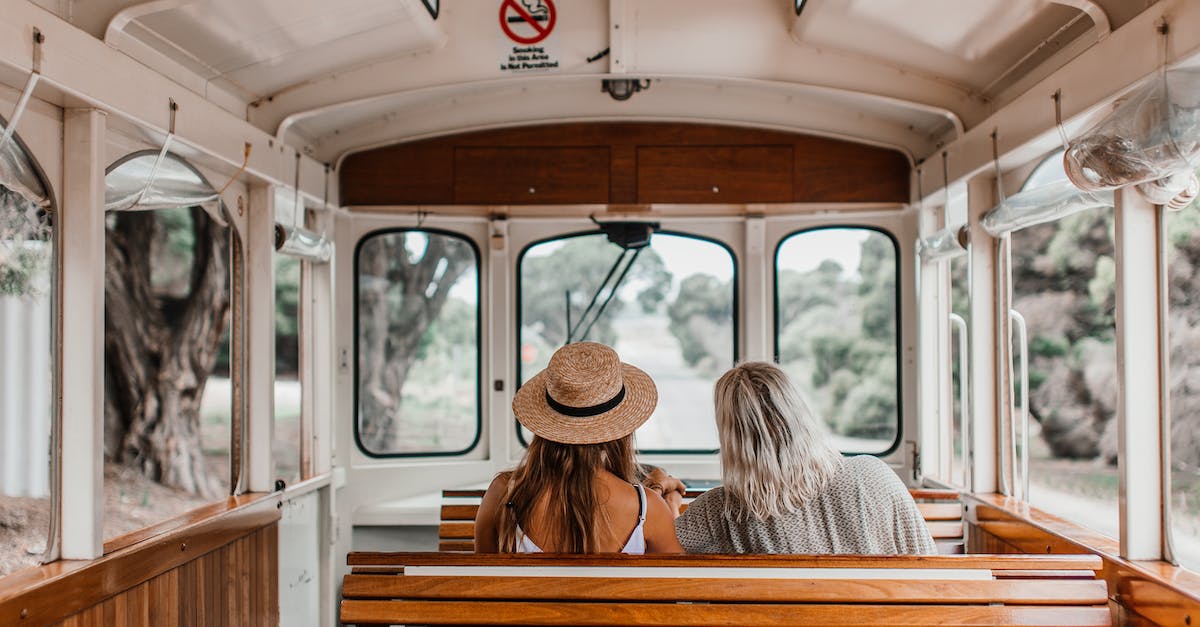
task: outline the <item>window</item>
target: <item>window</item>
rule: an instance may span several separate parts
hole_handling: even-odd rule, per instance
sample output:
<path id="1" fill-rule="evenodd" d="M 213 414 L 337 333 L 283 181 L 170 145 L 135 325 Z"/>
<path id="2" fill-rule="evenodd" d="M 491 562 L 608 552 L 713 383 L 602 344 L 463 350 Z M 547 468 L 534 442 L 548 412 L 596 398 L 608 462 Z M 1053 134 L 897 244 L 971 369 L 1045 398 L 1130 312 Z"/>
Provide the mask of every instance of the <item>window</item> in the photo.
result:
<path id="1" fill-rule="evenodd" d="M 734 364 L 736 350 L 734 338 L 735 276 L 733 255 L 719 243 L 688 236 L 661 232 L 653 234 L 648 245 L 633 256 L 598 233 L 564 237 L 533 244 L 524 250 L 519 261 L 519 379 L 522 383 L 545 368 L 552 353 L 568 341 L 592 340 L 613 346 L 623 360 L 646 371 L 657 384 L 659 399 L 654 415 L 636 432 L 636 443 L 642 451 L 715 451 L 718 445 L 711 389 L 718 376 Z M 611 268 L 619 268 L 612 276 L 623 275 L 612 294 L 613 280 L 604 281 Z M 614 263 L 633 263 L 625 273 Z M 528 432 L 519 432 L 523 443 L 530 439 Z"/>
<path id="2" fill-rule="evenodd" d="M 285 481 L 287 485 L 292 485 L 302 480 L 301 455 L 302 429 L 301 412 L 300 346 L 299 317 L 300 298 L 301 260 L 276 253 L 274 262 L 275 284 L 275 369 L 273 462 L 275 466 L 274 476 Z"/>
<path id="3" fill-rule="evenodd" d="M 1025 228 L 1011 233 L 1013 306 L 1026 320 L 1029 340 L 1030 466 L 1030 503 L 1116 538 L 1118 534 L 1118 490 L 1116 426 L 1115 265 L 1114 260 L 1113 209 L 1079 212 L 1057 221 Z M 1061 153 L 1049 157 L 1030 177 L 1026 190 L 1064 178 Z"/>
<path id="4" fill-rule="evenodd" d="M 964 345 L 960 345 L 969 333 L 969 256 L 963 255 L 949 260 L 951 311 L 952 321 L 950 326 L 951 400 L 951 456 L 948 481 L 966 487 L 966 473 L 967 453 L 971 444 L 963 442 L 964 418 L 969 418 L 970 407 L 963 406 L 964 384 L 969 394 L 970 386 L 964 375 L 968 373 L 969 357 Z"/>
<path id="5" fill-rule="evenodd" d="M 360 242 L 356 255 L 357 409 L 356 436 L 363 451 L 373 456 L 462 454 L 473 448 L 480 437 L 480 293 L 478 252 L 473 243 L 456 234 L 424 230 L 398 230 L 370 234 Z"/>
<path id="6" fill-rule="evenodd" d="M 897 247 L 891 235 L 869 228 L 848 226 L 823 228 L 799 232 L 784 239 L 777 249 L 775 262 L 776 358 L 814 410 L 829 425 L 842 452 L 884 454 L 894 449 L 899 440 L 898 329 Z"/>
<path id="7" fill-rule="evenodd" d="M 156 151 L 131 155 L 110 167 L 106 175 L 105 342 L 104 451 L 104 538 L 108 540 L 176 516 L 228 494 L 233 396 L 229 373 L 231 284 L 230 263 L 233 233 L 214 189 L 189 164 L 171 154 L 163 158 Z"/>
<path id="8" fill-rule="evenodd" d="M 9 179 L 6 160 L 21 160 L 28 173 L 35 172 L 22 145 L 13 139 L 0 156 L 0 348 L 0 435 L 0 515 L 0 576 L 40 563 L 46 548 L 51 516 L 50 491 L 52 404 L 54 381 L 51 296 L 53 292 L 54 229 L 43 183 L 35 177 L 26 184 L 18 177 Z"/>
<path id="9" fill-rule="evenodd" d="M 1197 294 L 1200 282 L 1196 269 L 1200 264 L 1200 207 L 1194 202 L 1182 211 L 1166 213 L 1167 230 L 1169 310 L 1168 334 L 1170 341 L 1169 389 L 1172 428 L 1169 441 L 1171 465 L 1171 518 L 1172 538 L 1176 556 L 1183 565 L 1200 571 L 1200 431 L 1197 427 L 1200 420 L 1200 298 Z"/>

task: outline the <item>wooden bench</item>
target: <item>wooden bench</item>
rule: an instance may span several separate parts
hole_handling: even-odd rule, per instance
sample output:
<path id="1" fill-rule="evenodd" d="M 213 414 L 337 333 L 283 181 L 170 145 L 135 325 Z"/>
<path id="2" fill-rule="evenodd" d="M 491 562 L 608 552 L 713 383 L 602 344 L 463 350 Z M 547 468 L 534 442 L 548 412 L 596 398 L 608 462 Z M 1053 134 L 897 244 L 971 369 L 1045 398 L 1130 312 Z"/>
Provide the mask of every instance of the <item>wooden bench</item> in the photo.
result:
<path id="1" fill-rule="evenodd" d="M 959 492 L 951 490 L 932 490 L 917 489 L 910 490 L 941 553 L 950 554 L 963 553 L 963 511 Z M 440 516 L 438 548 L 443 552 L 472 552 L 474 548 L 474 521 L 484 490 L 444 490 Z M 689 490 L 685 495 L 684 510 L 688 502 L 703 493 Z"/>
<path id="2" fill-rule="evenodd" d="M 1106 585 L 1095 576 L 1102 563 L 1096 556 L 1026 555 L 878 556 L 649 555 L 645 556 L 491 555 L 440 553 L 351 553 L 347 559 L 353 571 L 343 579 L 341 619 L 345 625 L 613 625 L 617 626 L 716 625 L 771 626 L 804 624 L 849 626 L 860 625 L 1112 625 Z"/>

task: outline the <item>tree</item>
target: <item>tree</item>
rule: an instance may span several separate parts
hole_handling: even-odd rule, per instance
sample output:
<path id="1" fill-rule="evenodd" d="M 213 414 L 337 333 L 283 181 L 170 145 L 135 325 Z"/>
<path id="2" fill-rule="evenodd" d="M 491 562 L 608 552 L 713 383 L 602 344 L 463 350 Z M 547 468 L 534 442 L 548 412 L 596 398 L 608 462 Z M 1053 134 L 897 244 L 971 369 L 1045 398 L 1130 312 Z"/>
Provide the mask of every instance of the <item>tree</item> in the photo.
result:
<path id="1" fill-rule="evenodd" d="M 33 203 L 0 184 L 0 296 L 41 296 L 49 291 L 49 268 L 52 248 L 50 241 L 52 232 L 48 213 Z"/>
<path id="2" fill-rule="evenodd" d="M 680 344 L 684 360 L 691 366 L 703 365 L 705 370 L 714 372 L 731 364 L 718 362 L 715 355 L 728 355 L 730 346 L 723 339 L 726 334 L 718 332 L 720 328 L 730 326 L 732 322 L 733 292 L 729 281 L 721 281 L 708 274 L 695 274 L 684 278 L 674 299 L 667 309 L 670 320 L 669 328 Z"/>
<path id="3" fill-rule="evenodd" d="M 219 483 L 209 470 L 201 449 L 199 407 L 205 384 L 214 366 L 229 310 L 229 231 L 197 207 L 149 212 L 125 212 L 111 215 L 107 222 L 105 284 L 105 457 L 134 469 L 162 484 L 209 497 L 220 496 Z"/>
<path id="4" fill-rule="evenodd" d="M 371 238 L 360 247 L 358 286 L 360 413 L 359 436 L 368 451 L 387 451 L 393 448 L 401 423 L 402 391 L 423 346 L 430 341 L 431 326 L 438 320 L 454 286 L 465 273 L 475 268 L 475 253 L 467 242 L 456 237 L 420 232 L 385 233 Z"/>

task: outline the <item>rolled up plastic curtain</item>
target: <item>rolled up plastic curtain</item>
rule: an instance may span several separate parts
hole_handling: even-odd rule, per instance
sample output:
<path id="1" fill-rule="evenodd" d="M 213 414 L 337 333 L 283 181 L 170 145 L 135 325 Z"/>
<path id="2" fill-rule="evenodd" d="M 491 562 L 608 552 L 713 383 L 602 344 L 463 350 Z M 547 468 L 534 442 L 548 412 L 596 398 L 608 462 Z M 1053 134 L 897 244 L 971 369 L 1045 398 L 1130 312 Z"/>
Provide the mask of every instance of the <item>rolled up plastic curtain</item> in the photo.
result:
<path id="1" fill-rule="evenodd" d="M 1111 191 L 1081 191 L 1070 181 L 1060 179 L 1041 186 L 1025 190 L 1011 196 L 982 216 L 980 223 L 987 233 L 995 237 L 1033 225 L 1055 221 L 1075 213 L 1091 209 L 1113 206 L 1113 195 Z"/>
<path id="2" fill-rule="evenodd" d="M 216 190 L 185 162 L 168 153 L 155 170 L 158 154 L 147 152 L 131 157 L 111 168 L 105 177 L 105 211 L 147 211 L 185 207 L 201 206 L 212 218 L 222 224 L 227 224 L 220 210 L 220 199 Z"/>
<path id="3" fill-rule="evenodd" d="M 969 242 L 966 226 L 964 225 L 944 229 L 918 241 L 917 246 L 919 256 L 922 262 L 929 262 L 949 259 L 963 255 L 967 252 L 967 246 Z"/>
<path id="4" fill-rule="evenodd" d="M 15 193 L 43 209 L 50 209 L 50 200 L 45 186 L 37 172 L 23 146 L 14 137 L 0 149 L 0 185 Z M 0 132 L 5 128 L 3 122 L 0 122 Z"/>
<path id="5" fill-rule="evenodd" d="M 275 248 L 278 253 L 317 263 L 326 263 L 330 260 L 333 250 L 332 242 L 325 236 L 302 228 L 275 224 Z"/>
<path id="6" fill-rule="evenodd" d="M 1200 191 L 1200 183 L 1194 174 L 1200 159 L 1200 69 L 1189 68 L 1168 71 L 1155 75 L 1119 101 L 1115 109 L 1072 142 L 1064 156 L 1064 165 L 1069 179 L 1081 190 L 1094 192 L 1132 186 L 1150 202 L 1177 209 L 1187 205 Z"/>

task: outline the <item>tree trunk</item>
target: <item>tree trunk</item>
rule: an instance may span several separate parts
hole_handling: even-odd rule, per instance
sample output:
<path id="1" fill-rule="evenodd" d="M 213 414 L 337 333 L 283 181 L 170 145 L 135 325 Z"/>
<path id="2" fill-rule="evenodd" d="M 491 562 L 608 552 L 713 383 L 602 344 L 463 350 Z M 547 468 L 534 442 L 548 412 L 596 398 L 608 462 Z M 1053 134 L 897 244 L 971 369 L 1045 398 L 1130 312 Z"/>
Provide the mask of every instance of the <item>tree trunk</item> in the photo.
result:
<path id="1" fill-rule="evenodd" d="M 105 432 L 106 456 L 165 485 L 213 498 L 222 494 L 218 479 L 209 471 L 201 448 L 199 407 L 205 384 L 215 363 L 230 304 L 228 280 L 228 230 L 212 221 L 201 209 L 191 209 L 193 237 L 190 289 L 184 299 L 156 294 L 151 280 L 153 240 L 163 237 L 153 212 L 121 213 L 108 229 L 106 245 L 105 346 L 106 371 Z"/>

